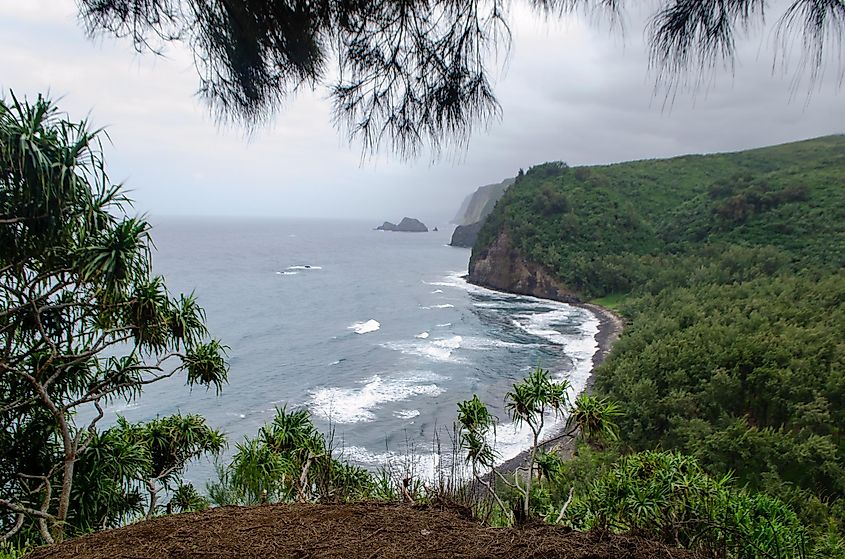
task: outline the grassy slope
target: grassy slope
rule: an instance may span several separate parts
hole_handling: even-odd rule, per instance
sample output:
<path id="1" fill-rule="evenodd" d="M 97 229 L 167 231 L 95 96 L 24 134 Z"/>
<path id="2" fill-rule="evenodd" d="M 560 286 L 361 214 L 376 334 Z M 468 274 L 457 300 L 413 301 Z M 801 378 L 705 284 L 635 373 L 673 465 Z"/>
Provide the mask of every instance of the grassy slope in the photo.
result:
<path id="1" fill-rule="evenodd" d="M 696 456 L 715 473 L 734 472 L 741 482 L 789 500 L 821 531 L 829 523 L 842 534 L 845 523 L 845 263 L 845 136 L 834 136 L 743 152 L 578 168 L 547 164 L 530 169 L 505 195 L 481 232 L 475 250 L 481 249 L 505 229 L 524 257 L 546 266 L 575 291 L 620 309 L 630 321 L 625 334 L 596 376 L 596 390 L 620 402 L 627 413 L 621 422 L 624 444 L 632 448 L 678 448 Z"/>

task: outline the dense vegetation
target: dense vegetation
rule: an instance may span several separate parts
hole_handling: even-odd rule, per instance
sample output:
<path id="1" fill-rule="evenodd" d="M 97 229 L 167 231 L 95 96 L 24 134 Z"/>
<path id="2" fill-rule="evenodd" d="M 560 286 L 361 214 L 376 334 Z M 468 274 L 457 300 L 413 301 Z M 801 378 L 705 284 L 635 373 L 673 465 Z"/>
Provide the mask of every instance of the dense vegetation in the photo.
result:
<path id="1" fill-rule="evenodd" d="M 99 429 L 105 405 L 115 400 L 133 401 L 145 385 L 179 374 L 190 384 L 221 389 L 228 372 L 223 346 L 207 337 L 203 311 L 192 296 L 170 296 L 162 278 L 152 274 L 148 223 L 125 213 L 129 203 L 119 186 L 109 181 L 101 151 L 100 134 L 82 122 L 69 122 L 50 101 L 40 97 L 32 104 L 0 101 L 0 457 L 0 540 L 47 542 L 159 513 L 158 495 L 172 490 L 184 503 L 197 502 L 195 489 L 180 484 L 180 475 L 189 460 L 205 454 L 215 454 L 223 448 L 223 435 L 208 427 L 202 417 L 177 415 L 136 426 L 123 421 L 105 430 Z"/>
<path id="2" fill-rule="evenodd" d="M 624 413 L 619 422 L 623 450 L 676 449 L 694 457 L 713 476 L 733 472 L 738 483 L 786 500 L 812 528 L 814 538 L 832 549 L 840 548 L 845 517 L 845 281 L 845 137 L 835 136 L 744 152 L 577 168 L 555 163 L 531 168 L 510 188 L 482 230 L 473 257 L 505 230 L 521 255 L 547 268 L 574 291 L 619 309 L 628 321 L 625 333 L 596 375 L 596 392 L 619 403 Z"/>

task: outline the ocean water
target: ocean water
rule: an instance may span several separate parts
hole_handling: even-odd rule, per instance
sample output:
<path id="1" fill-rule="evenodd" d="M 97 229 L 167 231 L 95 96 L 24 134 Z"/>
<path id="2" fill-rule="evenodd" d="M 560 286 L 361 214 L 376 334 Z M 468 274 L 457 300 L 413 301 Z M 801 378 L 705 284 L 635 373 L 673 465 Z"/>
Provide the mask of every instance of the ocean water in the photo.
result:
<path id="1" fill-rule="evenodd" d="M 502 421 L 495 440 L 502 461 L 514 456 L 529 445 L 530 433 L 514 428 L 503 409 L 504 393 L 538 364 L 573 383 L 572 394 L 583 389 L 590 370 L 598 322 L 589 311 L 560 303 L 499 293 L 470 285 L 463 278 L 471 251 L 447 246 L 452 227 L 442 226 L 440 232 L 414 234 L 373 231 L 374 223 L 302 220 L 157 219 L 152 233 L 155 243 L 154 266 L 173 293 L 195 291 L 206 312 L 211 333 L 229 347 L 230 381 L 219 396 L 202 388 L 190 390 L 177 378 L 148 386 L 141 398 L 129 405 L 118 401 L 107 409 L 106 423 L 120 414 L 134 421 L 177 412 L 204 414 L 211 425 L 227 433 L 231 447 L 272 419 L 277 407 L 308 408 L 321 431 L 332 433 L 334 446 L 347 459 L 372 469 L 403 463 L 412 465 L 418 475 L 431 475 L 449 442 L 458 402 L 478 394 Z M 203 461 L 191 466 L 185 478 L 201 484 L 213 475 L 212 465 Z"/>

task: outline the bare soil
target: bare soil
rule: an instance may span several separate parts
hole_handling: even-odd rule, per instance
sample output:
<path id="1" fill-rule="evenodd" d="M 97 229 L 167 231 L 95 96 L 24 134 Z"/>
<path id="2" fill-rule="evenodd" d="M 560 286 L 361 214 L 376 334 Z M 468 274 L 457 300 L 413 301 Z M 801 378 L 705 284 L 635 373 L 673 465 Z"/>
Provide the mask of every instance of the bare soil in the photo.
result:
<path id="1" fill-rule="evenodd" d="M 695 554 L 636 537 L 594 532 L 584 533 L 540 523 L 522 529 L 485 527 L 457 508 L 376 503 L 350 505 L 269 505 L 253 507 L 222 507 L 203 512 L 167 516 L 70 540 L 58 545 L 41 548 L 28 555 L 27 559 L 92 559 L 327 558 L 445 558 L 676 559 L 694 559 Z"/>

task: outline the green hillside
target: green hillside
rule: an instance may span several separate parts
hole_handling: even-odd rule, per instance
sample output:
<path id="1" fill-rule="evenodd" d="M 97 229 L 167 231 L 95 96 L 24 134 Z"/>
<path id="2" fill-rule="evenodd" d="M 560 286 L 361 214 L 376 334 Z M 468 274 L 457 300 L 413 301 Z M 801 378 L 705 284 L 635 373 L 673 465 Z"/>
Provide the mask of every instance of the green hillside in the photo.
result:
<path id="1" fill-rule="evenodd" d="M 655 270 L 667 256 L 709 259 L 732 244 L 739 259 L 753 258 L 756 264 L 799 269 L 806 266 L 830 268 L 845 266 L 845 194 L 845 136 L 830 137 L 737 153 L 702 156 L 695 155 L 663 160 L 641 161 L 604 166 L 570 168 L 557 162 L 533 167 L 510 188 L 482 230 L 476 248 L 487 246 L 503 227 L 525 257 L 548 268 L 574 290 L 592 298 L 634 290 L 667 274 L 677 276 L 682 270 Z M 669 277 L 671 285 L 682 281 L 681 277 Z M 755 248 L 755 254 L 746 254 L 743 248 Z"/>
<path id="2" fill-rule="evenodd" d="M 475 261 L 505 231 L 513 248 L 527 261 L 542 265 L 580 296 L 617 307 L 629 323 L 623 336 L 596 375 L 596 391 L 619 402 L 626 413 L 620 422 L 623 451 L 657 448 L 677 449 L 694 456 L 715 475 L 733 471 L 740 482 L 782 498 L 793 505 L 831 550 L 840 547 L 845 519 L 845 225 L 845 136 L 834 136 L 743 152 L 575 168 L 559 163 L 543 164 L 523 173 L 503 197 L 480 234 L 472 255 Z"/>

